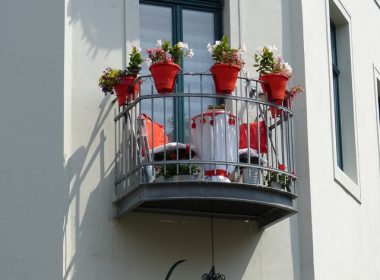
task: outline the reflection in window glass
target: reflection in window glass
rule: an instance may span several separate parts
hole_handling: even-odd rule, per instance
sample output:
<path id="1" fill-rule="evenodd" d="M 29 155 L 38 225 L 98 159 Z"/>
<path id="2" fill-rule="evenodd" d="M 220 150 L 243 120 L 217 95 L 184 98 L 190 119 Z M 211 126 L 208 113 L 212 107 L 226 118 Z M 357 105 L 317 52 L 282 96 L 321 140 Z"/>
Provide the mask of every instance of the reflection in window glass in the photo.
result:
<path id="1" fill-rule="evenodd" d="M 172 9 L 169 7 L 165 7 L 154 5 L 146 5 L 140 4 L 140 45 L 143 50 L 156 47 L 157 40 L 159 39 L 172 41 Z M 173 103 L 173 98 L 165 98 L 165 100 L 160 98 L 161 99 L 145 100 L 141 103 L 141 112 L 153 117 L 155 121 L 165 125 L 166 133 L 169 137 L 169 141 L 173 141 L 173 122 L 174 118 Z M 152 91 L 153 81 L 149 79 L 142 82 L 141 93 L 142 95 L 151 94 Z M 145 65 L 141 72 L 142 75 L 146 75 L 150 74 L 147 66 Z M 154 113 L 152 110 L 154 107 Z"/>

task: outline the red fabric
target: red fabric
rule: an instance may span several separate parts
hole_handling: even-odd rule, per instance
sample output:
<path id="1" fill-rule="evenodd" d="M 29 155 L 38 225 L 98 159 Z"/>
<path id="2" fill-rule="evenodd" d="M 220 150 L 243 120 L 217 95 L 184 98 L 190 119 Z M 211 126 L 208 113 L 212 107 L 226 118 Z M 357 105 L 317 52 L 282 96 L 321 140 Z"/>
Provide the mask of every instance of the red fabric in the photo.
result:
<path id="1" fill-rule="evenodd" d="M 153 143 L 153 147 L 157 147 L 163 145 L 165 144 L 163 143 L 168 143 L 168 138 L 165 134 L 164 126 L 158 123 L 152 121 L 146 114 L 142 114 L 139 118 L 144 121 L 148 140 L 150 150 L 152 147 L 152 140 L 154 141 Z M 152 130 L 153 132 L 154 137 L 152 137 Z M 152 128 L 152 124 L 153 126 L 153 131 Z"/>
<path id="2" fill-rule="evenodd" d="M 258 122 L 250 123 L 250 148 L 254 149 L 258 151 L 258 126 L 260 130 L 260 153 L 267 153 L 267 134 L 266 125 L 265 121 L 262 121 Z M 242 124 L 239 128 L 239 149 L 243 149 L 248 147 L 247 143 L 248 137 L 248 133 L 247 124 Z"/>
<path id="3" fill-rule="evenodd" d="M 205 176 L 223 176 L 227 178 L 229 175 L 225 170 L 219 169 L 215 169 L 217 170 L 211 170 L 205 171 Z"/>

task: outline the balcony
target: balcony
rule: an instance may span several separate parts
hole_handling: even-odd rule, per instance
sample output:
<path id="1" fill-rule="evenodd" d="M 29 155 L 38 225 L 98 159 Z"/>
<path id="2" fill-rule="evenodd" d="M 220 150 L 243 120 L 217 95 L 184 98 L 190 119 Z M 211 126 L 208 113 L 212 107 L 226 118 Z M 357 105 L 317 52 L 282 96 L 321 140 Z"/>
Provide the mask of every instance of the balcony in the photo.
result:
<path id="1" fill-rule="evenodd" d="M 121 109 L 115 118 L 116 158 L 115 202 L 118 217 L 130 212 L 139 212 L 162 213 L 253 220 L 257 221 L 261 227 L 266 227 L 295 213 L 293 201 L 296 197 L 296 182 L 293 150 L 293 113 L 291 109 L 291 101 L 285 101 L 281 104 L 270 103 L 263 92 L 264 82 L 242 77 L 238 79 L 236 90 L 230 95 L 220 95 L 215 93 L 211 75 L 202 73 L 181 73 L 177 79 L 177 87 L 186 90 L 176 90 L 174 94 L 158 94 L 155 90 L 150 76 L 140 77 L 142 83 L 140 95 Z"/>

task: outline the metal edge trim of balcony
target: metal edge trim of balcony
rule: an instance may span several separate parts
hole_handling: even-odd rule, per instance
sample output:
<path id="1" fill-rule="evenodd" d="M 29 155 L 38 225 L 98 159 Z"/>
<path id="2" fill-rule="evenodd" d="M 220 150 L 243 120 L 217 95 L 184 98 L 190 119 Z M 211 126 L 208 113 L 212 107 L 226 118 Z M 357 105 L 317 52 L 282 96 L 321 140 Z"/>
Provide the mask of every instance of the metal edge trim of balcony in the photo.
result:
<path id="1" fill-rule="evenodd" d="M 254 186 L 247 187 L 245 184 L 208 182 L 204 184 L 191 182 L 166 182 L 160 183 L 143 184 L 139 186 L 115 203 L 118 207 L 118 211 L 116 217 L 119 217 L 126 213 L 133 211 L 141 211 L 148 212 L 144 207 L 140 209 L 139 206 L 146 202 L 172 200 L 209 200 L 238 202 L 263 205 L 274 207 L 261 217 L 256 217 L 251 215 L 231 214 L 214 214 L 221 217 L 233 217 L 243 219 L 250 217 L 258 221 L 261 226 L 265 227 L 280 218 L 284 218 L 297 212 L 293 207 L 292 201 L 298 196 L 294 194 L 279 190 L 269 188 Z M 192 212 L 198 216 L 207 216 L 208 214 L 201 211 L 187 211 L 171 209 L 171 210 L 160 209 L 159 212 L 176 212 L 187 213 Z M 153 212 L 155 208 L 150 208 L 149 212 Z M 273 219 L 278 216 L 279 218 Z"/>

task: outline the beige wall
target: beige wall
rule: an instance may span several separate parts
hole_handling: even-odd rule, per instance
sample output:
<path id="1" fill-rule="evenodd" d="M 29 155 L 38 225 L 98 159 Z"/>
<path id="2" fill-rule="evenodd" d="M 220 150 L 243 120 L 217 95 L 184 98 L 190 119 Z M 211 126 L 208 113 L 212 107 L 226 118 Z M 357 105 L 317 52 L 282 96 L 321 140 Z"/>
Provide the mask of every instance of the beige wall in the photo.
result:
<path id="1" fill-rule="evenodd" d="M 126 27 L 123 26 L 123 1 L 84 1 L 68 3 L 68 15 L 66 25 L 66 35 L 71 42 L 65 49 L 71 51 L 71 61 L 66 61 L 66 79 L 65 98 L 68 103 L 65 119 L 70 122 L 66 125 L 65 135 L 70 135 L 65 147 L 69 171 L 66 182 L 71 186 L 68 204 L 68 221 L 65 228 L 64 249 L 64 273 L 71 279 L 82 279 L 86 277 L 93 279 L 103 279 L 111 274 L 114 279 L 144 279 L 163 278 L 169 268 L 176 260 L 187 259 L 175 272 L 172 279 L 196 279 L 209 270 L 211 265 L 210 246 L 210 219 L 142 214 L 132 214 L 121 220 L 113 220 L 112 193 L 113 189 L 114 129 L 113 117 L 115 113 L 115 107 L 110 102 L 112 98 L 103 96 L 96 83 L 97 77 L 106 66 L 121 67 L 125 58 L 124 52 L 130 43 L 138 43 L 138 1 L 126 1 Z M 258 230 L 254 223 L 228 220 L 215 220 L 216 260 L 217 270 L 226 274 L 229 279 L 276 279 L 280 276 L 284 279 L 298 279 L 298 265 L 297 233 L 289 228 L 296 222 L 296 217 L 278 224 L 264 232 Z M 274 1 L 269 2 L 265 1 L 240 1 L 240 25 L 238 15 L 238 1 L 231 1 L 226 9 L 226 31 L 257 24 L 251 15 L 260 9 L 262 14 L 269 13 L 276 18 L 266 31 L 254 32 L 249 27 L 241 30 L 242 38 L 252 54 L 257 46 L 274 42 L 281 48 L 284 40 L 287 46 L 286 50 L 290 53 L 290 42 L 282 36 L 282 27 L 291 28 L 287 19 L 288 14 L 283 12 L 283 7 Z M 234 30 L 231 37 L 233 43 L 239 43 Z M 247 65 L 252 63 L 252 59 L 247 56 Z M 283 5 L 289 11 L 287 0 Z M 125 42 L 123 36 L 126 32 Z"/>
<path id="2" fill-rule="evenodd" d="M 380 188 L 379 163 L 374 95 L 373 64 L 378 65 L 380 61 L 380 55 L 378 51 L 380 47 L 380 11 L 372 0 L 364 1 L 353 1 L 343 0 L 341 1 L 351 18 L 354 91 L 356 98 L 356 114 L 358 149 L 358 162 L 360 178 L 358 187 L 361 193 L 360 203 L 334 180 L 333 155 L 333 140 L 331 129 L 330 95 L 332 94 L 329 86 L 328 35 L 328 17 L 326 13 L 327 1 L 303 1 L 306 81 L 307 95 L 307 103 L 308 136 L 311 191 L 311 204 L 314 254 L 316 279 L 378 279 L 380 274 L 379 258 L 380 244 L 377 237 L 380 233 L 379 204 Z"/>
<path id="3" fill-rule="evenodd" d="M 64 5 L 62 1 L 35 0 L 37 1 L 2 1 L 0 5 L 0 91 L 2 99 L 0 103 L 0 229 L 0 270 L 2 279 L 62 279 L 62 227 L 65 211 L 65 200 L 68 191 L 64 184 L 63 132 L 64 34 Z"/>
<path id="4" fill-rule="evenodd" d="M 188 260 L 176 269 L 172 279 L 198 279 L 210 267 L 210 220 L 201 218 L 140 214 L 131 214 L 120 220 L 113 219 L 114 117 L 117 110 L 110 97 L 103 95 L 97 85 L 97 79 L 104 67 L 124 67 L 130 43 L 138 44 L 138 0 L 68 0 L 64 3 L 38 0 L 31 4 L 8 1 L 0 8 L 0 74 L 2 98 L 0 105 L 0 120 L 2 131 L 0 139 L 0 248 L 0 271 L 9 279 L 162 279 L 171 265 L 180 258 Z M 279 0 L 225 0 L 224 27 L 233 44 L 245 43 L 251 55 L 258 46 L 275 43 L 295 69 L 293 84 L 303 83 L 308 91 L 296 101 L 296 122 L 295 139 L 299 197 L 297 202 L 300 213 L 261 232 L 252 221 L 215 220 L 216 268 L 230 279 L 292 280 L 335 279 L 378 279 L 380 274 L 379 259 L 380 245 L 377 241 L 380 233 L 379 207 L 380 185 L 377 131 L 375 118 L 373 65 L 380 69 L 379 37 L 380 11 L 372 0 L 362 2 L 341 0 L 352 18 L 353 62 L 356 100 L 361 200 L 360 204 L 334 181 L 331 127 L 327 24 L 325 1 Z M 253 77 L 252 57 L 246 56 L 246 67 Z"/>

